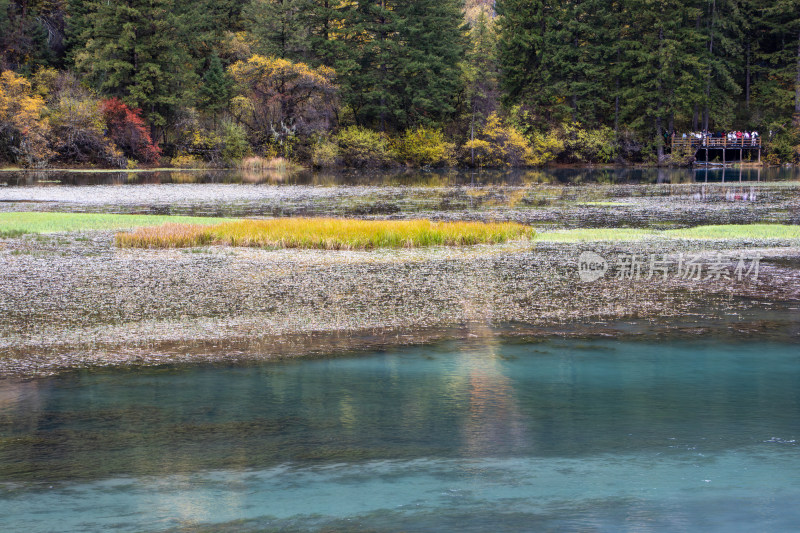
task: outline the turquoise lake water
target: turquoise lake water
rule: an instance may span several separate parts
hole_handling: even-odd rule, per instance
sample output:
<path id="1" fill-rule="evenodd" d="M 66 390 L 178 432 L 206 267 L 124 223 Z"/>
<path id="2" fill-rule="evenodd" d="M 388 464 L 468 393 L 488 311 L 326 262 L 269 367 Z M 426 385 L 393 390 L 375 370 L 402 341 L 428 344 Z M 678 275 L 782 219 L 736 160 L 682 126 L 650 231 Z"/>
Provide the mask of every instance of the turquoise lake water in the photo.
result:
<path id="1" fill-rule="evenodd" d="M 800 520 L 800 346 L 767 341 L 724 342 L 686 341 L 551 340 L 533 343 L 455 342 L 328 359 L 236 366 L 211 366 L 84 372 L 30 381 L 0 381 L 0 531 L 303 531 L 414 532 L 595 531 L 668 532 L 795 531 Z"/>

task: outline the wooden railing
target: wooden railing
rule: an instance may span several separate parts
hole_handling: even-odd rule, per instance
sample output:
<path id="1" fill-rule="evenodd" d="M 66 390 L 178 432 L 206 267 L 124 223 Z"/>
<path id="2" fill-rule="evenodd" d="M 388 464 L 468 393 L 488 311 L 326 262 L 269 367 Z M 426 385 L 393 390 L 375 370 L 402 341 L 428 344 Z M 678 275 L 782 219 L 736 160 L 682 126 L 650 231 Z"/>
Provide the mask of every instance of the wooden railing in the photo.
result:
<path id="1" fill-rule="evenodd" d="M 729 140 L 726 138 L 706 137 L 701 139 L 690 137 L 685 138 L 673 137 L 672 142 L 673 149 L 687 148 L 702 149 L 760 149 L 762 140 L 760 136 L 755 138 Z"/>

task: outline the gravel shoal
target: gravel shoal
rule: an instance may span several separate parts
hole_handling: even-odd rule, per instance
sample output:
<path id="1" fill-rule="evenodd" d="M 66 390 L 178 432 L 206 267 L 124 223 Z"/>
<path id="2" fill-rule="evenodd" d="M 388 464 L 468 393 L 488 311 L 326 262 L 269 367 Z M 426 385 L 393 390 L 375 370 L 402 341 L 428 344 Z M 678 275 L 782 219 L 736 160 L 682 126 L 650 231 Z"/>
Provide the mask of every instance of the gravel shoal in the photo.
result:
<path id="1" fill-rule="evenodd" d="M 120 250 L 114 247 L 112 231 L 25 237 L 0 241 L 0 375 L 40 375 L 82 366 L 137 364 L 281 357 L 378 345 L 418 342 L 437 338 L 564 331 L 574 327 L 596 332 L 605 332 L 603 324 L 631 320 L 665 326 L 680 322 L 685 329 L 710 328 L 722 322 L 741 331 L 780 329 L 794 342 L 800 342 L 800 250 L 796 243 L 774 241 L 730 242 L 661 240 L 614 244 L 549 244 L 511 243 L 506 245 L 363 252 L 268 250 L 216 247 L 188 250 Z M 617 279 L 622 267 L 593 283 L 584 283 L 578 277 L 578 255 L 590 249 L 615 264 L 625 257 L 696 255 L 703 264 L 727 264 L 730 275 L 740 257 L 760 258 L 758 278 L 681 280 L 671 270 L 666 279 Z M 609 335 L 622 330 L 609 327 Z"/>
<path id="2" fill-rule="evenodd" d="M 762 183 L 741 184 L 577 185 L 563 186 L 543 185 L 532 187 L 496 186 L 472 187 L 399 187 L 351 186 L 329 187 L 207 184 L 203 185 L 136 185 L 69 187 L 0 187 L 0 211 L 52 211 L 233 217 L 297 216 L 348 216 L 394 218 L 430 218 L 438 220 L 502 220 L 549 227 L 682 227 L 706 224 L 765 223 L 800 224 L 800 182 Z"/>

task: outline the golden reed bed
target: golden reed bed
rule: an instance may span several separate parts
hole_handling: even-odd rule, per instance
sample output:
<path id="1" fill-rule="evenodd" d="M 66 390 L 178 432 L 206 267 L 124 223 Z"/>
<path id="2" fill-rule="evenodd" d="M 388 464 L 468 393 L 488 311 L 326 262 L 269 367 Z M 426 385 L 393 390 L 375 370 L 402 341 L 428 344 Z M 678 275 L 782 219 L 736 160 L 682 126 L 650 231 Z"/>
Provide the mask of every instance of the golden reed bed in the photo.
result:
<path id="1" fill-rule="evenodd" d="M 535 237 L 535 230 L 522 224 L 510 223 L 455 222 L 434 222 L 427 220 L 381 221 L 328 218 L 283 218 L 263 220 L 240 220 L 208 226 L 188 224 L 166 224 L 161 226 L 140 228 L 132 232 L 120 233 L 116 236 L 117 246 L 124 248 L 183 248 L 216 244 L 268 248 L 293 248 L 347 250 L 360 250 L 380 248 L 406 248 L 442 245 L 449 246 L 501 243 L 518 239 L 529 239 Z"/>

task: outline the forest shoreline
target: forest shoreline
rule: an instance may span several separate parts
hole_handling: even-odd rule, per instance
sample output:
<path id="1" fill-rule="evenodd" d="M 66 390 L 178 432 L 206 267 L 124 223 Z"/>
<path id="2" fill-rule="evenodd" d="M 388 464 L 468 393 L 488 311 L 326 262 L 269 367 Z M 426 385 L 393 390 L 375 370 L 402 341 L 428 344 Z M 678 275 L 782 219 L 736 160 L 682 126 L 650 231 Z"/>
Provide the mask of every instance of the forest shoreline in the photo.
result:
<path id="1" fill-rule="evenodd" d="M 519 170 L 556 170 L 560 169 L 573 170 L 615 170 L 638 169 L 681 168 L 698 168 L 704 165 L 663 165 L 641 164 L 594 164 L 582 163 L 568 164 L 564 163 L 537 167 L 522 166 L 500 167 L 484 167 L 476 168 L 460 166 L 452 166 L 432 168 L 421 168 L 400 166 L 377 170 L 400 170 L 423 171 L 435 170 L 472 172 L 476 171 Z M 60 167 L 36 168 L 0 167 L 0 172 L 8 172 L 31 173 L 37 172 L 68 173 L 131 173 L 129 174 L 156 172 L 196 172 L 219 171 L 238 171 L 241 167 L 198 167 L 194 168 L 176 167 L 143 167 L 132 169 L 124 169 L 110 167 L 76 166 L 64 166 Z M 739 162 L 730 162 L 725 165 L 731 168 L 791 168 L 800 166 L 790 163 L 778 164 Z M 294 172 L 310 172 L 327 171 L 338 172 L 358 170 L 358 168 L 343 166 L 320 168 L 301 166 Z"/>

